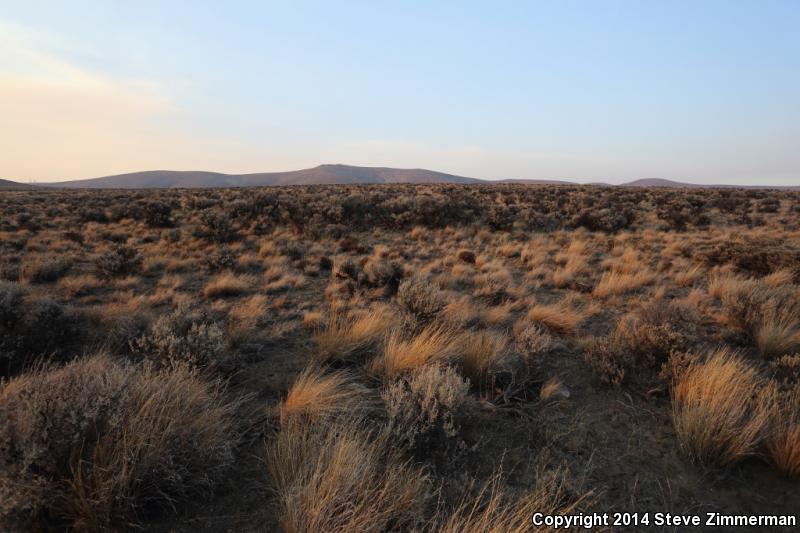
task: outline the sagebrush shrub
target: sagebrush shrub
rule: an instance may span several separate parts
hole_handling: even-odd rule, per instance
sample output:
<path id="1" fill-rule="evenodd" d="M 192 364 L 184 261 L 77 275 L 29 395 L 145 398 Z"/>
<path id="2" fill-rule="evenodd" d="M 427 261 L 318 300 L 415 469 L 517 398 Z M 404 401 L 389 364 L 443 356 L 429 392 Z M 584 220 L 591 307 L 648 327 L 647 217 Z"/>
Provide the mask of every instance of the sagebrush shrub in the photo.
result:
<path id="1" fill-rule="evenodd" d="M 19 272 L 19 277 L 21 281 L 25 281 L 31 283 L 51 283 L 56 281 L 65 275 L 71 267 L 72 262 L 69 258 L 45 256 L 43 257 L 35 257 L 23 260 Z"/>
<path id="2" fill-rule="evenodd" d="M 676 302 L 665 302 L 660 300 L 647 304 L 638 310 L 622 317 L 611 335 L 591 341 L 584 350 L 584 358 L 592 369 L 603 381 L 616 385 L 621 384 L 626 377 L 635 374 L 631 371 L 646 369 L 657 370 L 667 361 L 672 354 L 686 350 L 693 345 L 698 318 L 691 308 Z"/>
<path id="3" fill-rule="evenodd" d="M 224 243 L 234 240 L 237 235 L 232 222 L 229 216 L 223 212 L 212 208 L 201 211 L 200 218 L 200 225 L 197 232 L 199 236 L 215 242 Z"/>
<path id="4" fill-rule="evenodd" d="M 25 290 L 14 283 L 0 281 L 0 376 L 7 376 L 22 370 L 34 360 L 41 357 L 58 358 L 65 356 L 71 345 L 81 334 L 82 330 L 79 318 L 56 301 L 46 298 L 32 299 Z"/>
<path id="5" fill-rule="evenodd" d="M 157 228 L 170 227 L 173 225 L 172 214 L 172 207 L 164 202 L 152 201 L 146 203 L 143 207 L 142 211 L 145 222 L 148 226 Z"/>
<path id="6" fill-rule="evenodd" d="M 532 362 L 552 348 L 554 342 L 552 336 L 542 328 L 536 325 L 532 325 L 521 328 L 515 336 L 514 345 L 517 351 L 525 357 L 528 362 Z"/>
<path id="7" fill-rule="evenodd" d="M 136 249 L 132 247 L 124 245 L 117 245 L 110 250 L 99 255 L 95 260 L 95 264 L 100 275 L 107 278 L 125 276 L 137 273 L 141 266 L 143 259 Z"/>
<path id="8" fill-rule="evenodd" d="M 386 296 L 396 294 L 404 274 L 402 266 L 398 263 L 381 257 L 373 256 L 366 261 L 363 268 L 366 283 L 373 287 L 384 287 Z"/>
<path id="9" fill-rule="evenodd" d="M 411 446 L 424 442 L 429 443 L 436 439 L 456 437 L 459 430 L 458 419 L 468 399 L 469 381 L 462 378 L 453 368 L 434 365 L 419 369 L 407 376 L 390 383 L 382 393 L 389 421 L 389 430 L 401 441 Z"/>
<path id="10" fill-rule="evenodd" d="M 437 287 L 420 275 L 415 275 L 401 282 L 397 294 L 397 301 L 403 308 L 417 317 L 420 321 L 424 323 L 428 322 L 439 313 L 444 306 L 444 302 Z"/>
<path id="11" fill-rule="evenodd" d="M 59 369 L 40 368 L 0 386 L 0 441 L 4 453 L 0 457 L 0 525 L 9 530 L 40 528 L 57 525 L 86 530 L 111 530 L 128 527 L 140 516 L 210 492 L 214 482 L 232 463 L 235 434 L 232 418 L 233 404 L 224 400 L 219 383 L 202 381 L 186 368 L 157 373 L 117 363 L 102 354 L 77 360 Z"/>
<path id="12" fill-rule="evenodd" d="M 183 305 L 170 313 L 160 316 L 151 326 L 148 332 L 131 342 L 131 350 L 156 366 L 157 368 L 187 366 L 191 368 L 204 368 L 217 366 L 226 363 L 226 346 L 224 332 L 221 326 L 200 313 L 192 311 Z"/>

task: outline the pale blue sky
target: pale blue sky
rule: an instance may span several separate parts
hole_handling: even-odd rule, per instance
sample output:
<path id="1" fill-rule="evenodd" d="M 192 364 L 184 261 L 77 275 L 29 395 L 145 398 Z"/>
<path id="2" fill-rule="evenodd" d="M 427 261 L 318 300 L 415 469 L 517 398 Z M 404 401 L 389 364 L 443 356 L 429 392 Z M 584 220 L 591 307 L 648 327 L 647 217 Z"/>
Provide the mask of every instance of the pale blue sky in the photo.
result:
<path id="1" fill-rule="evenodd" d="M 150 169 L 196 169 L 236 172 L 287 170 L 331 163 L 427 168 L 482 178 L 553 178 L 616 183 L 637 178 L 667 178 L 703 183 L 800 184 L 800 1 L 744 1 L 362 2 L 16 1 L 0 0 L 0 178 L 58 180 Z"/>

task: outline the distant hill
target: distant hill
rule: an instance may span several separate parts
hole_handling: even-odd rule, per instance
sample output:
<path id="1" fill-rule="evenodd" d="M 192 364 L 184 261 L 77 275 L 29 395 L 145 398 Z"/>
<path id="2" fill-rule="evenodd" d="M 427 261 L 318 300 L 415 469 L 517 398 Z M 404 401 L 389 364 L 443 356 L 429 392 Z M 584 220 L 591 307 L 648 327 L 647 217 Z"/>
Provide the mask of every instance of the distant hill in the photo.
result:
<path id="1" fill-rule="evenodd" d="M 578 183 L 564 180 L 506 179 L 497 181 L 472 178 L 422 169 L 401 169 L 381 167 L 364 167 L 336 164 L 324 164 L 313 168 L 293 171 L 243 174 L 230 174 L 201 171 L 178 171 L 160 170 L 131 173 L 39 185 L 60 188 L 132 189 L 159 188 L 207 188 L 294 185 L 339 184 L 425 183 L 483 184 L 502 183 L 578 185 Z M 663 187 L 686 188 L 739 187 L 728 185 L 705 185 L 685 183 L 663 179 L 640 179 L 620 185 L 632 187 Z M 747 188 L 799 189 L 800 186 L 782 187 L 752 186 Z M 597 186 L 612 186 L 604 183 L 592 183 Z M 15 184 L 20 188 L 26 188 L 21 184 Z"/>
<path id="2" fill-rule="evenodd" d="M 454 183 L 467 184 L 484 182 L 481 180 L 421 169 L 398 169 L 379 167 L 362 167 L 334 164 L 326 164 L 314 168 L 295 171 L 247 174 L 230 174 L 196 171 L 149 171 L 47 184 L 54 187 L 85 188 L 192 188 L 327 184 L 421 183 Z"/>
<path id="3" fill-rule="evenodd" d="M 714 184 L 710 185 L 706 184 L 696 184 L 683 182 L 679 182 L 666 179 L 640 179 L 634 181 L 622 184 L 621 186 L 636 187 L 659 187 L 682 188 L 734 188 L 757 189 L 761 188 L 776 189 L 800 190 L 800 186 L 779 186 L 757 185 L 752 186 L 736 185 Z"/>
<path id="4" fill-rule="evenodd" d="M 680 182 L 666 179 L 640 179 L 622 184 L 622 186 L 635 187 L 661 187 L 684 188 L 702 188 L 702 185 Z"/>
<path id="5" fill-rule="evenodd" d="M 30 190 L 38 188 L 33 185 L 25 184 L 3 179 L 0 179 L 0 190 Z"/>

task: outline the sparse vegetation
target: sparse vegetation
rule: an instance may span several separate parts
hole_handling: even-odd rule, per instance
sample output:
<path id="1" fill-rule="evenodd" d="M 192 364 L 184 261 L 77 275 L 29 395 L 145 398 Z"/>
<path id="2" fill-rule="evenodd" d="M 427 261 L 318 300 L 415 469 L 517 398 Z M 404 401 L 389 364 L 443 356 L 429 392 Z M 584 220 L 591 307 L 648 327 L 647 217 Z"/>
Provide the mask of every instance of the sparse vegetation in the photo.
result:
<path id="1" fill-rule="evenodd" d="M 788 514 L 799 497 L 798 390 L 800 379 L 800 193 L 794 191 L 497 185 L 380 185 L 124 191 L 29 190 L 0 192 L 0 283 L 0 529 L 11 531 L 63 530 L 254 531 L 535 531 L 530 514 L 616 509 L 674 511 L 700 508 L 733 514 L 757 501 L 769 514 Z"/>

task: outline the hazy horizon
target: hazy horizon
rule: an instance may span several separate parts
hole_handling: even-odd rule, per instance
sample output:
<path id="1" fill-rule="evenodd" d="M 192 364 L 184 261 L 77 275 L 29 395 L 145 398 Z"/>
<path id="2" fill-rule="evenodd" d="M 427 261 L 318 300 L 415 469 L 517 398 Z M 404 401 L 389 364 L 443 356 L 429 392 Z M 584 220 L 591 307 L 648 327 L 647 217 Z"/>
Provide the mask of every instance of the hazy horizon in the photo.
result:
<path id="1" fill-rule="evenodd" d="M 379 5 L 360 1 L 337 5 L 319 2 L 273 3 L 138 2 L 125 5 L 91 0 L 69 3 L 0 0 L 0 178 L 22 181 L 53 182 L 151 170 L 199 170 L 234 174 L 298 170 L 326 163 L 424 169 L 483 179 L 542 179 L 615 183 L 655 178 L 703 184 L 800 185 L 800 31 L 800 5 L 796 2 L 622 2 L 506 3 L 501 8 L 471 3 Z"/>

